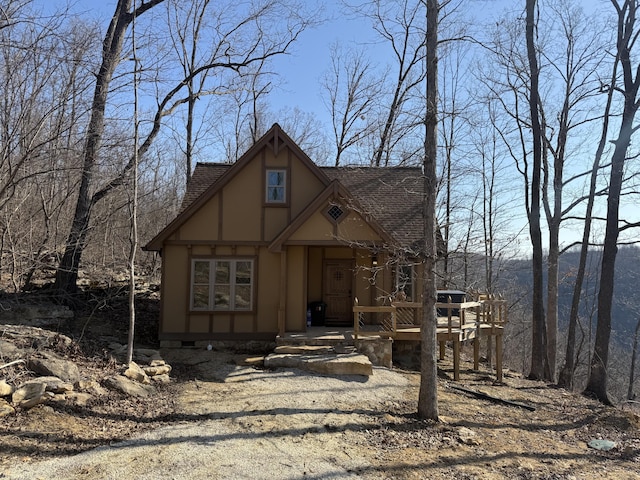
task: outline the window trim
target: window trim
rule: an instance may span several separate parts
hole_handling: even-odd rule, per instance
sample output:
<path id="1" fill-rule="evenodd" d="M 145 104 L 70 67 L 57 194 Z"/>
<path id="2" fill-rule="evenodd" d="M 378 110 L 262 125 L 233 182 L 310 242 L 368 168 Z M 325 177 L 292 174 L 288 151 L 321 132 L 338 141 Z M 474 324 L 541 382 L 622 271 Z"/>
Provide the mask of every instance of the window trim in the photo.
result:
<path id="1" fill-rule="evenodd" d="M 264 198 L 265 204 L 274 205 L 288 205 L 288 168 L 265 168 L 264 194 Z M 283 178 L 282 185 L 270 185 L 269 181 L 271 173 L 279 173 L 283 174 Z M 283 191 L 282 200 L 275 200 L 270 197 L 270 193 L 272 188 L 281 188 Z"/>
<path id="2" fill-rule="evenodd" d="M 256 297 L 255 292 L 256 284 L 255 257 L 230 257 L 223 256 L 219 257 L 191 257 L 191 264 L 189 298 L 189 308 L 191 312 L 218 312 L 231 313 L 235 312 L 242 313 L 253 312 L 255 307 L 254 303 Z M 230 283 L 221 284 L 229 287 L 229 307 L 224 307 L 216 306 L 215 301 L 216 286 L 215 277 L 216 266 L 218 262 L 230 262 L 229 275 Z M 195 267 L 197 262 L 209 263 L 209 274 L 208 283 L 195 283 L 196 268 Z M 236 287 L 249 286 L 249 304 L 247 308 L 239 308 L 236 304 Z M 201 286 L 207 285 L 208 301 L 207 306 L 201 307 L 195 307 L 195 294 L 194 287 L 198 285 Z M 237 265 L 242 262 L 249 262 L 250 268 L 250 276 L 248 284 L 238 283 L 236 274 L 237 270 Z"/>
<path id="3" fill-rule="evenodd" d="M 395 274 L 394 285 L 395 295 L 399 295 L 401 291 L 404 292 L 408 301 L 416 301 L 415 299 L 416 279 L 417 281 L 416 274 L 415 263 L 406 261 L 404 262 L 398 262 L 395 267 Z M 401 272 L 404 267 L 410 269 L 410 273 L 408 279 L 410 281 L 402 283 L 402 291 L 401 288 Z M 410 288 L 410 292 L 407 295 L 406 288 L 405 288 L 408 284 Z M 406 278 L 406 275 L 402 274 L 403 278 Z"/>

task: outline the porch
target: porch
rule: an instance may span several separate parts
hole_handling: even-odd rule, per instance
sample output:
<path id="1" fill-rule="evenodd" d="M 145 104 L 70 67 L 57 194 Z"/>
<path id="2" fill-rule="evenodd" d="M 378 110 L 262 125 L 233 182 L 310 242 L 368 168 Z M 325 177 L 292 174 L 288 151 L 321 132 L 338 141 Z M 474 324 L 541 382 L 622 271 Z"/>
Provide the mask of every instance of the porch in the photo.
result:
<path id="1" fill-rule="evenodd" d="M 445 360 L 446 344 L 450 343 L 452 347 L 454 380 L 460 380 L 460 356 L 462 344 L 469 343 L 473 344 L 473 358 L 474 370 L 479 370 L 481 338 L 488 339 L 487 358 L 490 363 L 495 355 L 496 378 L 500 383 L 503 378 L 502 353 L 504 328 L 507 322 L 506 300 L 490 295 L 480 294 L 472 301 L 453 302 L 450 296 L 446 302 L 437 302 L 437 337 L 440 360 Z M 422 304 L 415 302 L 393 302 L 387 306 L 361 306 L 356 299 L 353 309 L 354 339 L 373 337 L 391 338 L 395 341 L 421 341 Z"/>
<path id="2" fill-rule="evenodd" d="M 391 367 L 392 363 L 392 342 L 421 342 L 421 334 L 422 304 L 414 302 L 394 302 L 386 306 L 361 306 L 356 299 L 353 309 L 353 328 L 337 328 L 322 326 L 311 326 L 304 332 L 289 332 L 278 336 L 276 340 L 278 347 L 304 347 L 317 348 L 326 347 L 337 353 L 348 353 L 357 351 L 367 355 L 374 364 Z M 436 302 L 438 314 L 437 337 L 440 360 L 445 360 L 447 343 L 451 343 L 452 351 L 453 375 L 455 381 L 460 380 L 460 358 L 462 345 L 469 343 L 473 345 L 473 368 L 478 371 L 480 362 L 480 346 L 482 338 L 487 339 L 487 360 L 495 365 L 497 382 L 503 379 L 502 355 L 503 330 L 507 322 L 506 300 L 487 295 L 477 295 L 473 301 L 452 302 L 449 297 L 446 302 Z"/>

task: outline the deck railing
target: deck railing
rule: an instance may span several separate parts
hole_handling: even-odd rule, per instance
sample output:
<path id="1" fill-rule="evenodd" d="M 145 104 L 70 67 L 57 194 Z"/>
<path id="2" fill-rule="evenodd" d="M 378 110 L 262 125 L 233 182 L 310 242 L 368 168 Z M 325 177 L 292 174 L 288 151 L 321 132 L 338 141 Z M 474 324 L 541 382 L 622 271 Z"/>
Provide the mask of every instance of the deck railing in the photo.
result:
<path id="1" fill-rule="evenodd" d="M 495 355 L 498 380 L 502 381 L 502 334 L 507 321 L 506 300 L 490 295 L 477 295 L 475 301 L 463 302 L 452 302 L 450 296 L 447 302 L 437 302 L 436 307 L 438 314 L 437 339 L 440 346 L 440 358 L 444 359 L 446 342 L 451 342 L 454 350 L 454 379 L 459 379 L 460 346 L 467 341 L 473 341 L 474 351 L 474 368 L 479 369 L 479 350 L 481 337 L 488 337 L 490 347 L 491 339 L 495 339 Z M 400 340 L 421 341 L 422 303 L 401 301 L 382 306 L 361 306 L 356 298 L 353 309 L 354 323 L 354 337 L 363 336 L 382 336 Z"/>

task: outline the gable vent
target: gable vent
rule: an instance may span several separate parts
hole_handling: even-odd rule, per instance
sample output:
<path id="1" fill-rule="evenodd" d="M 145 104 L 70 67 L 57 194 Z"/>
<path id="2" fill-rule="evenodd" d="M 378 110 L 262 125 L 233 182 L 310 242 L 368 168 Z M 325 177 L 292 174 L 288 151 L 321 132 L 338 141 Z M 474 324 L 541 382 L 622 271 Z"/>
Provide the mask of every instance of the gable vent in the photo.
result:
<path id="1" fill-rule="evenodd" d="M 326 215 L 332 220 L 337 223 L 338 222 L 346 215 L 346 212 L 341 205 L 333 204 L 326 211 Z"/>

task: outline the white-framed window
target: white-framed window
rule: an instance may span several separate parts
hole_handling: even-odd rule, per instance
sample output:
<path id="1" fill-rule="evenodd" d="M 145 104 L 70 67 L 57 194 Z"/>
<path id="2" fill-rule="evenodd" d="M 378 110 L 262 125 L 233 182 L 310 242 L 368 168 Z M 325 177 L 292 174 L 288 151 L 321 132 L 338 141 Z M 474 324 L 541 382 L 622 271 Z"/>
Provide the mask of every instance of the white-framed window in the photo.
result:
<path id="1" fill-rule="evenodd" d="M 414 301 L 415 270 L 413 264 L 407 263 L 401 263 L 396 266 L 395 285 L 396 295 L 404 297 L 408 301 Z"/>
<path id="2" fill-rule="evenodd" d="M 286 169 L 266 169 L 266 203 L 286 203 L 287 194 L 286 189 Z"/>
<path id="3" fill-rule="evenodd" d="M 226 311 L 248 311 L 253 309 L 253 288 L 254 284 L 253 271 L 253 259 L 239 259 L 222 258 L 218 259 L 192 259 L 191 300 L 191 309 L 207 311 L 213 310 Z"/>

